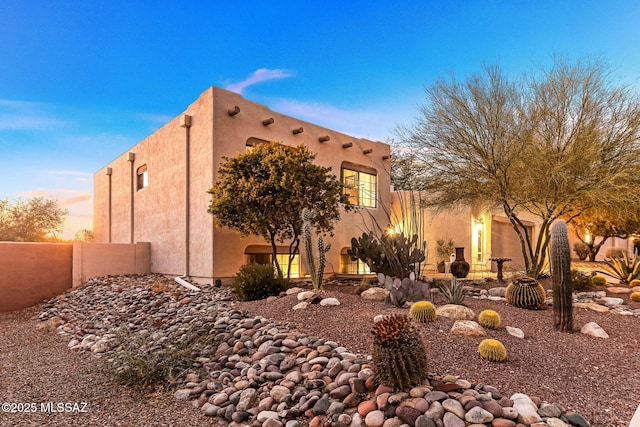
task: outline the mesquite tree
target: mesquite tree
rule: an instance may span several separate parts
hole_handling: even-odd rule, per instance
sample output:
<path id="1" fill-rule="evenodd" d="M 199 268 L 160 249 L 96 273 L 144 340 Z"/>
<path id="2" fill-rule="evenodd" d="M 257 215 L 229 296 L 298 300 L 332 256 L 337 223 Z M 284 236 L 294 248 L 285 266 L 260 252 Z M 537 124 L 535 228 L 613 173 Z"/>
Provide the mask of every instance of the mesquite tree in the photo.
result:
<path id="1" fill-rule="evenodd" d="M 572 296 L 571 273 L 571 251 L 568 238 L 567 226 L 564 221 L 558 220 L 552 224 L 550 235 L 549 255 L 552 279 L 554 318 L 554 324 L 555 328 L 563 332 L 572 332 L 573 328 L 572 317 Z"/>

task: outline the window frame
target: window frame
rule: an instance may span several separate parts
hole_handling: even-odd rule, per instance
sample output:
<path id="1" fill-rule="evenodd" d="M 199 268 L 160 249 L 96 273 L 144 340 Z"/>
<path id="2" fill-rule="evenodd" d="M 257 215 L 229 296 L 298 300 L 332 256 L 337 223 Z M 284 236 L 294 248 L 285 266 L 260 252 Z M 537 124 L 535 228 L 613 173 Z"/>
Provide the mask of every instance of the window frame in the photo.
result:
<path id="1" fill-rule="evenodd" d="M 149 184 L 148 175 L 148 169 L 147 164 L 144 164 L 136 169 L 136 190 L 139 191 L 148 188 Z"/>
<path id="2" fill-rule="evenodd" d="M 378 187 L 377 172 L 375 169 L 360 165 L 344 162 L 341 166 L 341 183 L 343 186 L 343 191 L 348 197 L 351 204 L 357 206 L 368 208 L 377 208 L 378 202 Z M 348 186 L 346 180 L 355 177 L 355 183 Z M 366 177 L 369 179 L 362 179 Z"/>

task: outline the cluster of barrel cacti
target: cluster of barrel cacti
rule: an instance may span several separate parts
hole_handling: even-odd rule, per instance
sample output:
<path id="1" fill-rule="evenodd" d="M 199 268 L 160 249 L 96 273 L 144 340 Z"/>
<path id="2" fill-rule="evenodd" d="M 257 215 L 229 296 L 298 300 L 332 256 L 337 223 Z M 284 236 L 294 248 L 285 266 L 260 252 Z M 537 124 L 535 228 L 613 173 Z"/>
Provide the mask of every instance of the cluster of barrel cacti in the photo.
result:
<path id="1" fill-rule="evenodd" d="M 505 293 L 505 298 L 508 303 L 518 308 L 531 309 L 533 310 L 542 308 L 543 305 L 546 299 L 546 292 L 539 282 L 533 278 L 524 276 L 513 281 L 507 286 Z"/>
<path id="2" fill-rule="evenodd" d="M 499 313 L 493 310 L 486 309 L 481 312 L 478 316 L 478 323 L 483 327 L 489 329 L 497 329 L 501 323 L 501 319 Z"/>
<path id="3" fill-rule="evenodd" d="M 407 316 L 400 314 L 392 314 L 375 323 L 372 331 L 373 337 L 373 347 L 372 358 L 377 381 L 398 390 L 402 390 L 419 385 L 427 378 L 427 359 L 424 345 L 419 335 L 412 325 L 410 320 Z"/>
<path id="4" fill-rule="evenodd" d="M 312 283 L 315 289 L 319 289 L 322 287 L 322 283 L 326 261 L 326 253 L 330 250 L 331 246 L 330 243 L 325 246 L 322 235 L 318 236 L 316 244 L 318 252 L 318 261 L 317 266 L 313 251 L 312 238 L 312 220 L 316 213 L 313 209 L 304 208 L 302 212 L 303 226 L 303 238 L 307 262 Z"/>
<path id="5" fill-rule="evenodd" d="M 493 339 L 485 339 L 478 345 L 478 351 L 481 358 L 487 360 L 491 362 L 503 362 L 507 357 L 507 352 L 505 347 L 499 340 Z"/>
<path id="6" fill-rule="evenodd" d="M 436 312 L 436 308 L 432 302 L 428 301 L 418 301 L 413 304 L 410 309 L 410 318 L 418 322 L 424 323 L 427 322 L 431 322 L 435 320 L 437 316 Z"/>

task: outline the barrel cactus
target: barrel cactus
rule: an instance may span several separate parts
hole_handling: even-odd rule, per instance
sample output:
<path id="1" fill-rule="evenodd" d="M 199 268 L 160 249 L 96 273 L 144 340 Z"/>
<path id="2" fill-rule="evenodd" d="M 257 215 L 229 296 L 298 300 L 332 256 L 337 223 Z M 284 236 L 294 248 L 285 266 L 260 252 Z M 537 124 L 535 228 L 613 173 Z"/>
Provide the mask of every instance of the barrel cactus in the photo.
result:
<path id="1" fill-rule="evenodd" d="M 505 347 L 499 340 L 493 339 L 485 339 L 478 345 L 478 350 L 481 358 L 488 361 L 493 362 L 503 362 L 507 357 L 507 352 Z"/>
<path id="2" fill-rule="evenodd" d="M 640 292 L 632 292 L 629 297 L 630 301 L 635 302 L 640 302 Z"/>
<path id="3" fill-rule="evenodd" d="M 490 329 L 495 329 L 499 327 L 501 323 L 500 315 L 496 311 L 487 309 L 482 311 L 478 316 L 478 322 L 482 327 Z"/>
<path id="4" fill-rule="evenodd" d="M 640 279 L 633 279 L 629 284 L 629 285 L 631 288 L 638 287 L 640 286 Z"/>
<path id="5" fill-rule="evenodd" d="M 533 310 L 542 308 L 546 298 L 546 293 L 544 289 L 537 280 L 526 276 L 515 280 L 508 285 L 505 294 L 505 298 L 508 303 L 518 308 L 531 309 Z"/>
<path id="6" fill-rule="evenodd" d="M 606 278 L 600 275 L 596 275 L 591 278 L 591 281 L 594 286 L 606 286 L 607 283 Z"/>
<path id="7" fill-rule="evenodd" d="M 399 390 L 407 389 L 418 385 L 427 378 L 427 360 L 424 345 L 419 335 L 415 330 L 407 316 L 399 314 L 386 315 L 379 321 L 375 323 L 372 332 L 374 336 L 372 358 L 377 381 L 381 383 Z"/>
<path id="8" fill-rule="evenodd" d="M 426 301 L 418 301 L 413 304 L 410 309 L 410 318 L 416 321 L 421 323 L 434 321 L 436 318 L 436 309 L 433 303 Z"/>

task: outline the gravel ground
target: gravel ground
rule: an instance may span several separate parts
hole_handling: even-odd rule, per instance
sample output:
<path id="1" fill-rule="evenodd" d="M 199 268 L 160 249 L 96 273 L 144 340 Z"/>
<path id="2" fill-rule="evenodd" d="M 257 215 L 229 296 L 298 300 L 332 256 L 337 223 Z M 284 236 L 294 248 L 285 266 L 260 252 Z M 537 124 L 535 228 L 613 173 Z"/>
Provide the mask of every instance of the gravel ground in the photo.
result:
<path id="1" fill-rule="evenodd" d="M 571 334 L 555 332 L 552 325 L 552 310 L 532 311 L 518 309 L 501 302 L 467 298 L 465 304 L 477 313 L 486 307 L 499 311 L 504 325 L 487 335 L 502 340 L 510 354 L 504 364 L 487 363 L 478 357 L 476 348 L 481 339 L 455 336 L 449 333 L 453 321 L 442 317 L 431 323 L 418 327 L 427 348 L 430 371 L 438 375 L 452 374 L 473 382 L 482 382 L 495 386 L 505 395 L 519 392 L 561 405 L 586 417 L 593 427 L 626 427 L 640 401 L 640 396 L 639 318 L 579 309 L 574 310 L 574 325 L 577 330 L 587 322 L 595 321 L 610 335 L 610 339 L 598 339 L 576 332 Z M 203 417 L 190 403 L 176 400 L 169 394 L 137 395 L 120 386 L 114 386 L 98 367 L 100 362 L 92 355 L 68 350 L 66 339 L 37 329 L 39 306 L 12 313 L 0 313 L 0 402 L 14 403 L 14 409 L 36 408 L 36 412 L 0 412 L 0 426 L 132 426 L 215 425 L 215 420 Z M 291 310 L 297 302 L 295 295 L 282 297 L 272 302 L 261 301 L 236 303 L 236 308 L 279 321 L 306 333 L 334 341 L 361 355 L 371 354 L 371 321 L 376 314 L 407 313 L 407 309 L 387 308 L 380 302 L 365 300 L 353 294 L 353 286 L 331 285 L 321 291 L 322 295 L 338 297 L 342 304 L 337 307 L 310 306 L 304 310 Z M 71 403 L 72 413 L 42 411 L 41 403 Z M 513 326 L 524 330 L 525 338 L 520 340 L 508 334 L 504 326 Z M 632 308 L 640 308 L 640 303 L 631 303 Z"/>
<path id="2" fill-rule="evenodd" d="M 516 308 L 503 302 L 466 298 L 465 304 L 477 314 L 484 309 L 498 310 L 503 324 L 498 330 L 488 331 L 488 337 L 499 339 L 507 348 L 508 360 L 500 365 L 481 360 L 477 353 L 477 347 L 482 338 L 457 336 L 448 332 L 455 321 L 443 317 L 418 327 L 427 350 L 430 372 L 440 375 L 451 374 L 472 382 L 482 382 L 495 386 L 505 395 L 519 392 L 538 397 L 545 401 L 558 404 L 585 417 L 593 427 L 627 427 L 640 401 L 640 318 L 609 313 L 599 313 L 584 309 L 574 309 L 574 333 L 556 332 L 553 327 L 553 310 L 530 311 Z M 322 307 L 314 304 L 303 310 L 291 310 L 297 302 L 294 295 L 280 298 L 273 302 L 260 301 L 239 303 L 236 307 L 248 310 L 251 314 L 260 315 L 277 320 L 311 334 L 335 341 L 356 353 L 371 354 L 372 344 L 371 333 L 373 317 L 378 314 L 408 313 L 408 309 L 386 307 L 380 302 L 366 300 L 353 294 L 353 286 L 326 286 L 321 295 L 337 297 L 342 304 L 336 307 Z M 579 330 L 585 323 L 595 321 L 610 335 L 610 339 L 599 339 L 580 333 Z M 524 330 L 525 338 L 520 340 L 508 334 L 504 326 L 513 326 Z M 640 308 L 640 303 L 631 303 L 632 309 Z M 437 305 L 445 302 L 436 300 Z"/>
<path id="3" fill-rule="evenodd" d="M 215 426 L 214 420 L 206 418 L 188 402 L 175 400 L 170 394 L 160 394 L 149 396 L 140 396 L 130 392 L 125 387 L 112 385 L 98 366 L 99 362 L 92 354 L 75 352 L 67 349 L 67 341 L 55 334 L 36 329 L 39 322 L 34 318 L 39 312 L 39 305 L 28 309 L 9 313 L 0 313 L 0 403 L 13 403 L 13 412 L 7 412 L 5 406 L 0 414 L 0 427 L 46 426 L 119 426 L 123 427 L 146 426 Z M 73 412 L 52 412 L 42 411 L 41 404 L 70 403 L 69 409 Z M 16 412 L 34 409 L 35 412 Z"/>

